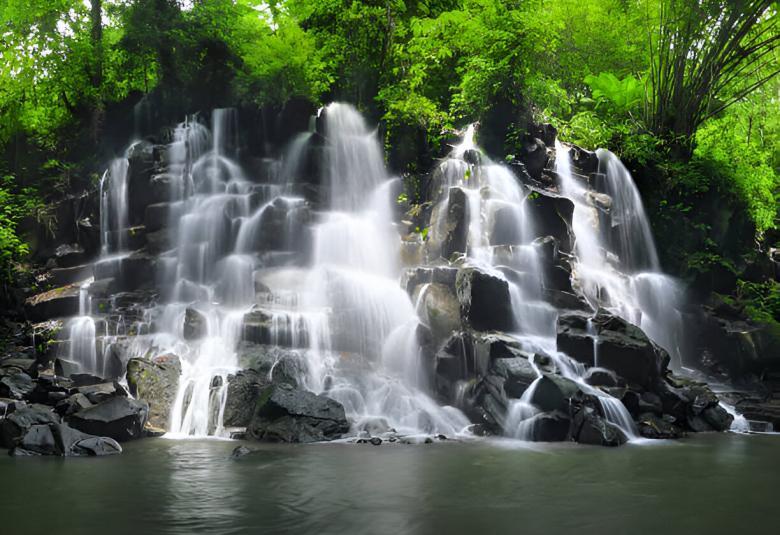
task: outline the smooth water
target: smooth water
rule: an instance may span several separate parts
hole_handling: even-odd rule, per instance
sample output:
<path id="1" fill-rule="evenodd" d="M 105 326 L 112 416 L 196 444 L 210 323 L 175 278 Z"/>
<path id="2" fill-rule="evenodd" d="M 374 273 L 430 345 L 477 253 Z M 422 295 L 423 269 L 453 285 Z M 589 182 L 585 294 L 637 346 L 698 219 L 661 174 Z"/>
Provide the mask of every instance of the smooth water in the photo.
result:
<path id="1" fill-rule="evenodd" d="M 100 459 L 0 458 L 0 477 L 6 490 L 0 505 L 3 533 L 18 535 L 53 533 L 68 535 L 109 530 L 113 534 L 249 534 L 270 533 L 369 534 L 510 533 L 732 533 L 736 531 L 776 532 L 776 492 L 780 485 L 777 457 L 780 436 L 712 434 L 681 441 L 613 449 L 562 444 L 525 449 L 510 441 L 375 446 L 344 444 L 298 446 L 247 444 L 259 452 L 235 461 L 228 458 L 237 442 L 213 440 L 147 440 L 126 444 L 124 455 Z"/>

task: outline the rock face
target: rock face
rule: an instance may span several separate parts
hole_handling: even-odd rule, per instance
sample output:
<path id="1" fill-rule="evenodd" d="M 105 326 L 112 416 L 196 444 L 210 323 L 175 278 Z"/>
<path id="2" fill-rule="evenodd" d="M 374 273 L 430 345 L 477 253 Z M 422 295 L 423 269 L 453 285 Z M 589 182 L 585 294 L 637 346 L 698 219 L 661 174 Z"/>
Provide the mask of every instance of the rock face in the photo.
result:
<path id="1" fill-rule="evenodd" d="M 119 442 L 141 438 L 144 433 L 143 429 L 148 417 L 149 408 L 147 403 L 124 397 L 112 397 L 107 400 L 75 413 L 68 418 L 68 423 L 73 427 L 85 433 L 110 437 Z"/>
<path id="2" fill-rule="evenodd" d="M 136 358 L 130 359 L 127 366 L 127 381 L 130 392 L 133 396 L 148 403 L 149 407 L 148 423 L 158 429 L 165 430 L 169 428 L 170 414 L 175 398 L 181 373 L 181 363 L 178 357 L 174 355 L 165 355 L 152 361 Z"/>
<path id="3" fill-rule="evenodd" d="M 350 427 L 341 404 L 323 395 L 316 395 L 308 391 L 298 390 L 287 384 L 266 386 L 261 392 L 256 402 L 255 411 L 248 430 L 251 436 L 258 440 L 274 442 L 297 442 L 308 443 L 336 439 L 348 432 Z"/>
<path id="4" fill-rule="evenodd" d="M 669 362 L 669 356 L 667 352 L 650 341 L 640 329 L 617 317 L 604 313 L 599 314 L 591 320 L 591 327 L 596 337 L 596 353 L 594 353 L 594 335 L 589 333 L 587 316 L 577 313 L 560 316 L 558 326 L 557 344 L 559 350 L 564 352 L 576 360 L 588 366 L 598 365 L 613 371 L 619 376 L 630 382 L 649 387 L 656 383 L 661 377 Z"/>
<path id="5" fill-rule="evenodd" d="M 457 296 L 460 306 L 461 317 L 475 329 L 480 330 L 510 330 L 514 329 L 510 294 L 507 281 L 483 271 L 475 267 L 464 267 L 457 272 L 456 287 Z"/>
<path id="6" fill-rule="evenodd" d="M 3 446 L 11 449 L 11 454 L 15 456 L 37 456 L 42 455 L 65 456 L 101 456 L 121 453 L 122 449 L 116 441 L 110 438 L 89 435 L 81 432 L 60 421 L 60 417 L 47 406 L 33 404 L 20 406 L 0 421 L 2 429 L 1 437 Z"/>

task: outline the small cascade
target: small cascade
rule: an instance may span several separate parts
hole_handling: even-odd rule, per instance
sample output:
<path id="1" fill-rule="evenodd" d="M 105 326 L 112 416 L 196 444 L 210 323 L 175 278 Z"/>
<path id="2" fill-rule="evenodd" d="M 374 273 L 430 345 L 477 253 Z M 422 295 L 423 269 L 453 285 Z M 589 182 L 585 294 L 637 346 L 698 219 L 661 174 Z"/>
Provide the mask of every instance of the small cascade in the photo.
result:
<path id="1" fill-rule="evenodd" d="M 681 368 L 685 344 L 681 311 L 686 300 L 680 282 L 660 272 L 658 256 L 648 221 L 638 192 L 629 172 L 614 154 L 602 149 L 598 151 L 600 172 L 594 175 L 595 189 L 589 189 L 573 174 L 569 151 L 562 143 L 556 142 L 556 172 L 559 178 L 561 193 L 574 203 L 573 230 L 575 235 L 577 260 L 576 273 L 577 283 L 594 310 L 602 307 L 638 326 L 654 341 L 671 353 L 673 366 Z M 600 197 L 601 193 L 608 195 L 607 199 Z"/>

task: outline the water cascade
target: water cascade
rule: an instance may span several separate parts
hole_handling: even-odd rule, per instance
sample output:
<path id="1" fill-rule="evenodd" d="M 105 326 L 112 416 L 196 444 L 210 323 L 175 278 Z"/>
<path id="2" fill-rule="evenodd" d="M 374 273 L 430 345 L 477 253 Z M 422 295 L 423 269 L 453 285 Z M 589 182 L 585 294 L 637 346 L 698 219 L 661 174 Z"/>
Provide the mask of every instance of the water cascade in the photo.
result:
<path id="1" fill-rule="evenodd" d="M 639 193 L 627 169 L 614 154 L 604 149 L 597 151 L 599 162 L 599 173 L 595 174 L 592 186 L 586 188 L 585 177 L 576 177 L 572 171 L 569 151 L 562 143 L 556 142 L 556 167 L 561 193 L 574 202 L 573 230 L 576 240 L 577 264 L 575 270 L 576 283 L 594 309 L 602 307 L 643 329 L 651 339 L 667 350 L 672 357 L 672 365 L 680 369 L 685 345 L 681 310 L 684 303 L 684 290 L 679 282 L 661 272 L 656 248 Z"/>
<path id="2" fill-rule="evenodd" d="M 343 406 L 354 437 L 371 429 L 373 433 L 462 435 L 481 426 L 520 440 L 561 440 L 571 436 L 575 413 L 611 436 L 638 437 L 634 420 L 611 386 L 591 381 L 593 373 L 607 377 L 605 343 L 594 322 L 601 308 L 641 328 L 680 364 L 684 344 L 679 327 L 682 291 L 677 282 L 661 273 L 652 234 L 630 174 L 611 152 L 598 151 L 599 171 L 588 180 L 575 174 L 567 148 L 556 144 L 558 191 L 543 191 L 527 176 L 490 160 L 477 145 L 474 124 L 433 170 L 424 215 L 397 217 L 402 181 L 387 174 L 377 134 L 351 105 L 336 103 L 321 109 L 306 131 L 292 138 L 278 160 L 246 158 L 235 110 L 213 110 L 209 124 L 194 115 L 171 130 L 166 147 L 133 143 L 124 157 L 113 162 L 101 181 L 102 256 L 95 266 L 95 281 L 84 284 L 81 311 L 70 323 L 70 357 L 91 373 L 119 377 L 130 358 L 180 363 L 180 375 L 166 423 L 170 437 L 232 436 L 242 424 L 231 423 L 230 386 L 247 368 L 263 374 L 267 385 L 282 377 L 293 388 L 328 397 Z M 141 151 L 155 171 L 149 182 L 156 198 L 143 204 L 146 246 L 133 246 L 133 161 Z M 559 349 L 561 317 L 580 314 L 593 363 Z M 544 215 L 557 200 L 574 207 L 570 221 L 561 216 L 566 236 L 553 234 Z M 549 429 L 562 421 L 568 428 L 551 439 Z M 131 299 L 113 288 L 131 281 Z M 577 400 L 577 409 L 562 408 L 558 399 Z M 416 216 L 425 230 L 410 231 Z M 522 377 L 522 389 L 508 377 Z"/>
<path id="3" fill-rule="evenodd" d="M 490 161 L 474 143 L 475 128 L 472 124 L 465 131 L 461 142 L 440 165 L 436 177 L 442 193 L 431 220 L 433 250 L 429 260 L 437 255 L 465 254 L 459 261 L 463 265 L 472 265 L 506 282 L 511 300 L 512 310 L 511 335 L 529 353 L 542 355 L 553 363 L 549 369 L 573 381 L 585 392 L 598 400 L 604 418 L 630 438 L 636 438 L 636 429 L 630 416 L 621 402 L 584 382 L 585 367 L 557 349 L 556 334 L 558 310 L 543 299 L 544 279 L 541 254 L 545 241 L 536 229 L 529 199 L 531 193 L 507 167 Z M 518 399 L 509 399 L 504 429 L 509 436 L 525 440 L 538 440 L 537 423 L 543 412 L 533 404 L 536 388 L 544 375 L 532 356 L 530 360 L 537 377 Z M 451 207 L 462 194 L 466 199 L 467 227 L 464 231 L 465 243 L 453 247 L 451 236 L 452 226 L 448 224 Z"/>

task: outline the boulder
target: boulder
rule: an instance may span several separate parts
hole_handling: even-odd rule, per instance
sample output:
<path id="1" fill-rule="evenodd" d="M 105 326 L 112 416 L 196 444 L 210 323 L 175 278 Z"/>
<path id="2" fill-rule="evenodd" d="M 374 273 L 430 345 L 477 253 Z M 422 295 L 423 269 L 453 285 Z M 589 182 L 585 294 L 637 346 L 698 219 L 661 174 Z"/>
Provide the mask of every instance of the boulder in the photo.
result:
<path id="1" fill-rule="evenodd" d="M 117 396 L 75 413 L 68 418 L 68 423 L 73 427 L 85 433 L 100 436 L 106 436 L 120 442 L 143 437 L 143 429 L 147 420 L 149 408 L 146 402 L 138 401 L 125 397 Z"/>
<path id="2" fill-rule="evenodd" d="M 556 241 L 560 250 L 567 253 L 572 253 L 574 245 L 571 225 L 574 209 L 573 201 L 554 193 L 540 189 L 534 189 L 526 200 L 529 217 L 534 221 L 536 232 L 542 236 L 552 236 Z"/>
<path id="3" fill-rule="evenodd" d="M 79 311 L 79 286 L 75 284 L 65 286 L 47 291 L 29 298 L 25 302 L 24 308 L 26 317 L 31 321 L 38 322 L 59 318 L 73 316 L 77 315 Z"/>
<path id="4" fill-rule="evenodd" d="M 659 380 L 667 368 L 670 358 L 668 353 L 648 339 L 642 330 L 615 316 L 600 312 L 591 321 L 591 328 L 597 337 L 597 363 L 594 353 L 593 334 L 589 333 L 588 318 L 585 314 L 576 313 L 562 314 L 559 318 L 557 333 L 557 346 L 559 350 L 587 366 L 598 366 L 611 370 L 628 381 L 649 388 Z"/>
<path id="5" fill-rule="evenodd" d="M 439 345 L 454 331 L 458 330 L 460 326 L 460 307 L 459 302 L 452 288 L 440 283 L 431 283 L 424 288 L 420 303 L 424 312 L 425 322 L 430 329 L 435 347 Z"/>
<path id="6" fill-rule="evenodd" d="M 537 180 L 541 178 L 542 173 L 548 161 L 547 148 L 544 142 L 540 139 L 532 136 L 527 136 L 520 147 L 518 158 L 524 165 L 529 175 Z"/>
<path id="7" fill-rule="evenodd" d="M 325 396 L 297 389 L 288 384 L 266 386 L 258 398 L 252 420 L 248 429 L 252 437 L 258 440 L 277 442 L 316 442 L 336 439 L 348 432 L 350 427 L 341 404 Z"/>
<path id="8" fill-rule="evenodd" d="M 131 394 L 136 398 L 147 402 L 149 406 L 149 414 L 148 421 L 151 426 L 162 429 L 168 429 L 171 410 L 177 393 L 181 370 L 181 361 L 176 355 L 163 355 L 150 360 L 135 358 L 130 359 L 127 366 L 127 383 Z"/>
<path id="9" fill-rule="evenodd" d="M 570 406 L 574 398 L 578 401 L 582 398 L 582 392 L 579 385 L 573 381 L 557 375 L 551 374 L 543 374 L 536 385 L 529 401 L 542 412 L 559 411 L 566 413 L 570 413 Z"/>
<path id="10" fill-rule="evenodd" d="M 557 411 L 540 413 L 531 417 L 530 421 L 523 423 L 530 427 L 530 435 L 533 441 L 542 442 L 558 442 L 567 440 L 570 435 L 571 419 L 568 413 Z"/>
<path id="11" fill-rule="evenodd" d="M 262 375 L 254 369 L 240 371 L 234 375 L 228 375 L 228 385 L 223 420 L 225 427 L 248 427 L 254 414 L 256 402 L 263 388 L 268 384 L 267 375 Z"/>
<path id="12" fill-rule="evenodd" d="M 187 340 L 191 341 L 203 338 L 207 333 L 207 319 L 202 313 L 190 307 L 188 307 L 185 312 L 183 328 L 183 337 Z"/>
<path id="13" fill-rule="evenodd" d="M 30 376 L 27 373 L 19 372 L 0 378 L 0 397 L 10 398 L 19 400 L 27 397 L 32 393 L 35 388 L 35 384 Z"/>
<path id="14" fill-rule="evenodd" d="M 503 279 L 474 267 L 465 267 L 458 270 L 456 281 L 456 293 L 460 306 L 461 320 L 477 330 L 500 330 L 509 331 L 514 328 L 514 320 L 508 283 Z"/>
<path id="15" fill-rule="evenodd" d="M 642 413 L 637 420 L 637 426 L 639 433 L 642 437 L 653 439 L 677 439 L 684 437 L 684 431 L 670 420 L 675 420 L 671 417 L 664 418 L 652 413 Z"/>
<path id="16" fill-rule="evenodd" d="M 436 236 L 440 242 L 441 251 L 439 255 L 443 258 L 448 259 L 455 253 L 466 253 L 468 244 L 469 206 L 467 194 L 462 187 L 451 187 L 448 192 L 448 201 L 446 205 L 446 213 L 442 214 L 441 228 L 436 229 Z"/>
<path id="17" fill-rule="evenodd" d="M 102 456 L 122 453 L 122 447 L 113 439 L 106 437 L 97 437 L 86 434 L 72 428 L 65 424 L 56 423 L 32 425 L 22 436 L 17 439 L 16 444 L 11 454 L 15 456 L 47 455 L 64 456 Z"/>
<path id="18" fill-rule="evenodd" d="M 572 424 L 572 438 L 579 443 L 612 447 L 621 445 L 627 442 L 628 439 L 623 431 L 616 426 L 608 422 L 593 409 L 586 406 L 575 414 Z"/>
<path id="19" fill-rule="evenodd" d="M 244 341 L 239 344 L 237 352 L 239 367 L 256 371 L 266 382 L 285 383 L 298 387 L 308 371 L 305 359 L 301 356 L 300 351 L 291 350 L 286 348 L 270 345 L 257 344 Z"/>
<path id="20" fill-rule="evenodd" d="M 33 425 L 46 425 L 59 423 L 59 417 L 51 408 L 44 405 L 32 404 L 31 405 L 17 406 L 15 410 L 0 421 L 2 432 L 0 438 L 4 447 L 9 448 L 14 446 L 18 438 L 24 435 Z"/>

